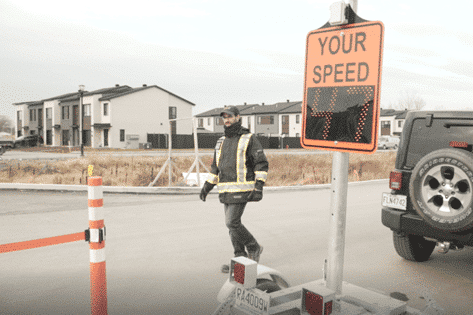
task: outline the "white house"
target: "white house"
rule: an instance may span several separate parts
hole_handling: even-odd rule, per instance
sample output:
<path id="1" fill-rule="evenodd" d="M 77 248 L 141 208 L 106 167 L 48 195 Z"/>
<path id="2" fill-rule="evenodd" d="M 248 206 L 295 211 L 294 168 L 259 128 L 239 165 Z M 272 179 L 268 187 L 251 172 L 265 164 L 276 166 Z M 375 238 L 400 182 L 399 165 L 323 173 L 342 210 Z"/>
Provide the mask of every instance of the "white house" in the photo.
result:
<path id="1" fill-rule="evenodd" d="M 16 137 L 20 137 L 28 134 L 28 130 L 24 129 L 27 129 L 29 125 L 28 106 L 28 102 L 22 102 L 24 103 L 19 103 L 13 104 L 16 105 L 15 129 L 15 135 Z"/>
<path id="2" fill-rule="evenodd" d="M 402 132 L 403 126 L 408 110 L 400 110 L 402 111 L 391 109 L 381 109 L 380 116 L 380 122 L 379 135 L 399 136 Z"/>
<path id="3" fill-rule="evenodd" d="M 294 102 L 291 106 L 286 108 L 282 110 L 278 113 L 280 117 L 279 121 L 281 122 L 279 128 L 279 133 L 281 136 L 294 137 L 301 137 L 302 119 L 302 111 L 301 113 L 302 106 L 302 102 Z"/>
<path id="4" fill-rule="evenodd" d="M 79 146 L 81 137 L 85 146 L 96 148 L 102 147 L 125 148 L 138 148 L 140 143 L 148 143 L 148 134 L 163 134 L 167 135 L 170 131 L 174 134 L 192 134 L 193 130 L 192 119 L 192 111 L 194 104 L 156 85 L 134 88 L 127 86 L 114 85 L 115 87 L 101 89 L 93 91 L 80 91 L 33 102 L 13 103 L 16 107 L 17 117 L 15 125 L 17 137 L 37 133 L 43 136 L 45 145 L 57 146 L 64 145 Z M 178 119 L 170 123 L 170 119 Z M 79 136 L 82 129 L 82 137 Z"/>
<path id="5" fill-rule="evenodd" d="M 92 147 L 108 146 L 116 148 L 137 148 L 139 144 L 148 142 L 148 134 L 168 134 L 171 130 L 172 134 L 193 134 L 192 111 L 194 104 L 156 85 L 145 86 L 121 93 L 100 97 L 92 108 L 93 114 L 91 124 L 93 128 L 93 136 Z M 176 122 L 168 119 L 178 119 Z"/>

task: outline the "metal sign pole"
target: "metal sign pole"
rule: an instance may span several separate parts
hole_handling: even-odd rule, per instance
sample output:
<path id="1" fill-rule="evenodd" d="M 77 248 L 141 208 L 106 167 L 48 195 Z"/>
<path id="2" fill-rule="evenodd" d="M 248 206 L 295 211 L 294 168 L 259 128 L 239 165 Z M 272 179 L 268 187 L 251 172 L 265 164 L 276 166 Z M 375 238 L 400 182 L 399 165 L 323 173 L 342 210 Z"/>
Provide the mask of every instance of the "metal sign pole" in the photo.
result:
<path id="1" fill-rule="evenodd" d="M 171 119 L 169 122 L 169 138 L 168 153 L 168 157 L 169 163 L 168 168 L 169 166 L 168 183 L 168 187 L 171 187 L 172 179 L 172 159 L 171 155 L 172 147 L 172 128 Z"/>
<path id="2" fill-rule="evenodd" d="M 334 152 L 332 162 L 331 203 L 331 209 L 329 231 L 329 245 L 327 265 L 327 282 L 326 286 L 338 294 L 342 293 L 343 270 L 345 243 L 346 216 L 347 200 L 349 153 L 343 152 Z"/>
<path id="3" fill-rule="evenodd" d="M 196 166 L 197 180 L 197 184 L 199 188 L 201 186 L 200 179 L 200 171 L 199 162 L 200 160 L 198 154 L 198 144 L 197 125 L 197 118 L 193 118 L 192 120 L 193 124 L 194 142 L 195 150 Z"/>
<path id="4" fill-rule="evenodd" d="M 329 234 L 329 245 L 327 265 L 327 280 L 326 287 L 336 292 L 336 294 L 341 295 L 342 290 L 345 242 L 346 220 L 348 181 L 349 153 L 336 151 L 333 155 L 332 164 L 331 199 L 331 208 Z M 357 12 L 358 0 L 350 0 L 350 5 L 355 13 Z"/>

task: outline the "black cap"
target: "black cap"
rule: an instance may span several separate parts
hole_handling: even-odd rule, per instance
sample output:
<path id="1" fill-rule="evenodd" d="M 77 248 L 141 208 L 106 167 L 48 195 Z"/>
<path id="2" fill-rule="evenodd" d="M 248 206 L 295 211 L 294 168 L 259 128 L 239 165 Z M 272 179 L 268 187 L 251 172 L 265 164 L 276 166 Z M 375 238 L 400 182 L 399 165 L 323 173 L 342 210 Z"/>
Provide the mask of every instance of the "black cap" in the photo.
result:
<path id="1" fill-rule="evenodd" d="M 220 114 L 221 117 L 223 114 L 227 114 L 235 116 L 239 115 L 240 113 L 237 107 L 233 106 L 229 106 L 231 107 L 225 107 Z"/>

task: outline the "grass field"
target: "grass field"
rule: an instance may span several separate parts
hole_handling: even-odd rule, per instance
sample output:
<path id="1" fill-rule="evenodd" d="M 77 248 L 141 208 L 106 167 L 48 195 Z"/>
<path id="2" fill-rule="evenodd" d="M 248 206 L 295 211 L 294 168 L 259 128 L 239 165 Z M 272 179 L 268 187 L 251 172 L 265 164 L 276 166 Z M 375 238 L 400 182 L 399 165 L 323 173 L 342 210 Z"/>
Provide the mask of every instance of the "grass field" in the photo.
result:
<path id="1" fill-rule="evenodd" d="M 106 152 L 95 152 L 83 158 L 79 158 L 51 161 L 3 161 L 0 165 L 0 182 L 5 183 L 65 184 L 70 185 L 85 185 L 89 165 L 93 165 L 93 176 L 103 176 L 103 185 L 108 186 L 147 186 L 154 180 L 166 161 L 167 157 L 148 157 L 144 156 L 122 157 L 113 156 Z M 269 171 L 266 186 L 286 186 L 320 184 L 330 183 L 332 154 L 299 154 L 295 155 L 287 154 L 267 154 L 269 165 Z M 349 182 L 388 178 L 390 171 L 394 169 L 396 152 L 379 152 L 371 155 L 359 154 L 350 154 L 349 163 Z M 194 156 L 187 157 L 173 157 L 173 169 L 172 186 L 184 186 L 182 172 L 188 172 L 194 161 Z M 168 167 L 159 179 L 154 186 L 168 186 Z M 212 157 L 204 156 L 200 159 L 210 169 Z M 201 166 L 200 172 L 207 172 Z"/>

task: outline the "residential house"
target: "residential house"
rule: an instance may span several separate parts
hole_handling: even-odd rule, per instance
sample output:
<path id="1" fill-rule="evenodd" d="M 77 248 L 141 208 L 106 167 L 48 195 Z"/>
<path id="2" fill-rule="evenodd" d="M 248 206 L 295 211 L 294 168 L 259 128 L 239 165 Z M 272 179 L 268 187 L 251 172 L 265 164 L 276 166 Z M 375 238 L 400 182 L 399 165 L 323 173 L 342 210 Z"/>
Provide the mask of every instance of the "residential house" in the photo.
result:
<path id="1" fill-rule="evenodd" d="M 17 138 L 19 137 L 36 134 L 40 134 L 39 130 L 42 130 L 43 126 L 43 101 L 37 101 L 35 102 L 27 102 L 15 103 L 16 108 L 15 131 L 15 135 Z"/>
<path id="2" fill-rule="evenodd" d="M 84 146 L 101 147 L 98 145 L 94 145 L 94 134 L 98 126 L 94 126 L 94 121 L 100 113 L 98 109 L 100 107 L 99 98 L 105 95 L 110 95 L 122 93 L 134 89 L 127 85 L 121 86 L 117 84 L 113 87 L 90 91 L 85 91 L 81 93 L 76 93 L 70 97 L 61 99 L 58 110 L 60 115 L 57 120 L 60 126 L 55 134 L 55 140 L 52 144 L 53 146 L 66 145 L 79 146 L 81 141 L 80 132 L 82 128 L 82 139 Z M 80 106 L 82 101 L 82 113 Z"/>
<path id="3" fill-rule="evenodd" d="M 408 110 L 381 109 L 380 114 L 380 122 L 379 135 L 397 136 L 401 135 L 405 120 Z"/>
<path id="4" fill-rule="evenodd" d="M 300 101 L 298 102 L 291 102 L 294 104 L 285 108 L 279 112 L 280 120 L 280 128 L 279 133 L 281 136 L 292 137 L 301 137 L 302 119 L 302 102 Z"/>
<path id="5" fill-rule="evenodd" d="M 221 112 L 225 106 L 223 107 L 216 108 L 194 116 L 198 118 L 197 123 L 200 130 L 204 129 L 216 133 L 224 133 L 224 127 L 223 120 L 220 116 Z M 247 128 L 252 132 L 254 132 L 254 121 L 248 116 L 244 115 L 249 109 L 255 106 L 258 106 L 258 104 L 254 104 L 248 105 L 246 103 L 243 105 L 236 105 L 236 106 L 240 112 L 240 115 L 242 118 L 242 125 Z"/>
<path id="6" fill-rule="evenodd" d="M 279 136 L 283 134 L 293 137 L 298 133 L 300 134 L 301 122 L 301 102 L 282 102 L 270 105 L 247 104 L 241 105 L 236 105 L 240 112 L 242 125 L 250 130 L 250 132 L 260 135 L 271 136 Z M 219 116 L 224 107 L 219 107 L 197 115 L 199 127 L 211 131 L 222 134 L 224 130 L 223 119 Z"/>
<path id="7" fill-rule="evenodd" d="M 93 91 L 75 92 L 33 102 L 14 103 L 17 112 L 16 127 L 16 137 L 37 133 L 43 136 L 45 145 L 57 146 L 64 145 L 80 146 L 80 130 L 83 129 L 82 140 L 85 146 L 123 148 L 138 147 L 140 143 L 148 143 L 148 134 L 161 133 L 168 134 L 171 129 L 173 133 L 192 134 L 192 128 L 191 117 L 194 104 L 178 96 L 155 85 L 151 86 L 144 85 L 138 88 L 117 85 L 114 87 L 101 89 Z M 171 119 L 189 118 L 189 122 L 169 121 Z M 80 106 L 82 102 L 82 113 Z"/>
<path id="8" fill-rule="evenodd" d="M 148 134 L 170 134 L 190 135 L 193 133 L 192 114 L 192 110 L 195 104 L 160 87 L 155 85 L 149 86 L 143 84 L 143 87 L 137 88 L 121 93 L 108 95 L 100 97 L 98 107 L 93 109 L 94 117 L 92 124 L 95 128 L 95 139 L 94 146 L 104 146 L 109 143 L 110 146 L 117 148 L 124 148 L 137 147 L 139 143 L 144 143 L 148 142 Z M 176 119 L 171 122 L 170 119 Z"/>

